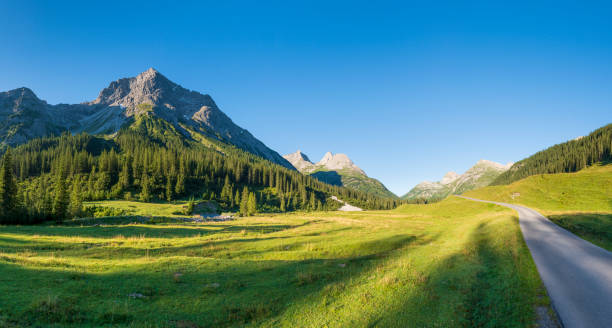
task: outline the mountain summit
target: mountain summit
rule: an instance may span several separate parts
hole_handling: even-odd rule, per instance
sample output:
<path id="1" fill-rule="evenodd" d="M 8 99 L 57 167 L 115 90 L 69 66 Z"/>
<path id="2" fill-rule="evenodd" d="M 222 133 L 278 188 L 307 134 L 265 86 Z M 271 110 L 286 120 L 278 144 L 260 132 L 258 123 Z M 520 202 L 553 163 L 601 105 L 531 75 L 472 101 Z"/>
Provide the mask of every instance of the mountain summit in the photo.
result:
<path id="1" fill-rule="evenodd" d="M 376 195 L 380 197 L 396 198 L 398 197 L 391 192 L 379 181 L 370 177 L 360 168 L 345 154 L 327 152 L 319 162 L 315 163 L 311 162 L 307 155 L 298 150 L 297 152 L 282 156 L 287 160 L 297 169 L 301 172 L 313 176 L 319 180 L 333 185 L 344 186 Z"/>
<path id="2" fill-rule="evenodd" d="M 155 69 L 151 68 L 135 77 L 120 79 L 112 82 L 100 92 L 98 97 L 93 101 L 74 105 L 50 105 L 36 97 L 32 91 L 26 88 L 22 88 L 0 93 L 0 118 L 4 122 L 0 127 L 0 140 L 3 146 L 21 144 L 32 138 L 58 134 L 68 130 L 73 133 L 84 132 L 95 134 L 112 134 L 131 122 L 140 114 L 150 113 L 168 122 L 187 139 L 202 137 L 214 139 L 234 146 L 289 168 L 294 168 L 285 159 L 262 143 L 246 130 L 237 125 L 221 111 L 209 95 L 186 89 L 171 81 Z"/>

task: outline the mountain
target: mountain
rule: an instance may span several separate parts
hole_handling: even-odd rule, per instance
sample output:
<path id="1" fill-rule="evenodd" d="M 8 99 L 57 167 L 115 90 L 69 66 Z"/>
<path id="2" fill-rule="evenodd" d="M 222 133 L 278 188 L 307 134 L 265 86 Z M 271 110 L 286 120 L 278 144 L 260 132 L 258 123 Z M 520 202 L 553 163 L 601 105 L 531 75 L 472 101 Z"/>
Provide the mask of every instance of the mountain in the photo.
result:
<path id="1" fill-rule="evenodd" d="M 299 149 L 297 152 L 290 154 L 282 156 L 293 165 L 298 171 L 303 172 L 309 172 L 313 170 L 314 170 L 314 165 L 310 160 L 307 155 L 303 154 Z"/>
<path id="2" fill-rule="evenodd" d="M 460 175 L 454 172 L 448 172 L 439 182 L 432 182 L 426 181 L 417 185 L 401 198 L 407 200 L 422 199 L 433 200 L 442 199 L 451 194 L 460 194 L 466 191 L 486 186 L 492 183 L 497 177 L 510 168 L 511 163 L 505 165 L 486 160 L 480 160 L 472 167 L 464 173 Z"/>
<path id="3" fill-rule="evenodd" d="M 494 185 L 508 184 L 526 177 L 538 174 L 561 173 L 576 172 L 586 167 L 595 163 L 612 161 L 612 124 L 609 124 L 594 131 L 586 136 L 576 138 L 570 141 L 552 146 L 516 163 L 507 171 L 498 177 L 493 183 Z"/>
<path id="4" fill-rule="evenodd" d="M 144 113 L 150 113 L 167 122 L 187 140 L 212 140 L 231 145 L 280 165 L 293 169 L 288 161 L 254 137 L 251 133 L 235 124 L 228 116 L 221 111 L 210 96 L 186 89 L 171 81 L 154 69 L 151 68 L 135 77 L 118 79 L 103 89 L 95 100 L 81 104 L 69 105 L 65 104 L 51 105 L 40 99 L 30 89 L 22 88 L 0 93 L 0 144 L 4 147 L 22 144 L 33 138 L 60 134 L 64 132 L 112 135 L 124 126 L 133 123 L 138 116 Z"/>
<path id="5" fill-rule="evenodd" d="M 315 164 L 311 162 L 307 155 L 298 150 L 297 152 L 282 156 L 287 160 L 302 173 L 312 176 L 319 180 L 333 185 L 342 186 L 372 194 L 379 197 L 394 198 L 398 197 L 391 192 L 379 181 L 370 177 L 360 168 L 345 154 L 334 154 L 327 152 L 320 161 Z"/>

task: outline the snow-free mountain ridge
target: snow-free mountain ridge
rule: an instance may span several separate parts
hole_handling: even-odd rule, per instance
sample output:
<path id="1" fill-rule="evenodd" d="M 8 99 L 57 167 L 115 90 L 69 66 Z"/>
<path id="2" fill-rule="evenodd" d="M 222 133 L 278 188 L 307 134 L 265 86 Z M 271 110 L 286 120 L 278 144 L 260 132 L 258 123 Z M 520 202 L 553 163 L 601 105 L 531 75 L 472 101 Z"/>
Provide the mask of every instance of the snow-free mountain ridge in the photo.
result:
<path id="1" fill-rule="evenodd" d="M 311 162 L 307 155 L 298 150 L 297 152 L 282 156 L 302 173 L 310 175 L 321 181 L 334 185 L 344 186 L 373 194 L 382 197 L 387 197 L 396 198 L 397 196 L 391 192 L 379 181 L 370 177 L 345 154 L 327 152 L 319 162 L 315 163 Z"/>
<path id="2" fill-rule="evenodd" d="M 154 69 L 151 68 L 135 77 L 124 78 L 111 82 L 108 87 L 104 88 L 95 100 L 80 104 L 67 104 L 51 105 L 40 99 L 29 88 L 21 88 L 0 93 L 0 142 L 2 146 L 22 144 L 33 138 L 59 134 L 65 131 L 73 133 L 86 132 L 93 134 L 113 134 L 136 116 L 149 111 L 170 123 L 188 139 L 194 133 L 232 145 L 286 167 L 294 169 L 292 165 L 281 156 L 254 137 L 251 133 L 235 124 L 227 115 L 220 110 L 210 96 L 186 89 L 171 81 Z"/>
<path id="3" fill-rule="evenodd" d="M 513 163 L 502 164 L 487 160 L 480 160 L 473 166 L 464 173 L 460 175 L 452 171 L 445 174 L 441 180 L 436 182 L 426 181 L 420 183 L 400 198 L 408 200 L 421 199 L 432 200 L 441 199 L 453 194 L 460 194 L 466 191 L 471 190 L 489 185 L 496 178 L 511 167 Z"/>

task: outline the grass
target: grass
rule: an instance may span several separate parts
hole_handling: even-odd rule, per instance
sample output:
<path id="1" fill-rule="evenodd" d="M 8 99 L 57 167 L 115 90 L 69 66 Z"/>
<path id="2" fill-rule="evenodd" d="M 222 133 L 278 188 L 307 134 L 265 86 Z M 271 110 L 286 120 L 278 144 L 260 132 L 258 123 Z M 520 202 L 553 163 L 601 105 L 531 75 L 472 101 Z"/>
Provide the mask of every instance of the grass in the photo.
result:
<path id="1" fill-rule="evenodd" d="M 524 205 L 537 210 L 548 217 L 554 222 L 587 240 L 608 250 L 612 251 L 612 164 L 603 165 L 599 164 L 584 169 L 575 173 L 549 174 L 531 176 L 508 185 L 496 186 L 491 186 L 467 192 L 463 195 L 476 198 Z M 519 192 L 520 196 L 510 197 L 515 193 Z"/>
<path id="2" fill-rule="evenodd" d="M 187 201 L 178 201 L 171 203 L 147 203 L 134 201 L 118 200 L 111 200 L 109 201 L 97 201 L 87 202 L 83 205 L 87 206 L 108 207 L 125 211 L 128 215 L 151 216 L 176 217 L 184 217 L 184 214 L 178 214 L 184 212 L 187 207 Z"/>
<path id="3" fill-rule="evenodd" d="M 208 223 L 133 223 L 116 219 L 95 219 L 82 225 L 0 226 L 0 327 L 40 326 L 61 327 L 299 327 L 441 327 L 464 326 L 493 327 L 524 327 L 534 325 L 536 306 L 549 306 L 541 281 L 520 233 L 513 211 L 498 206 L 453 198 L 431 205 L 406 205 L 396 210 L 346 213 L 330 212 L 249 217 L 232 221 Z M 117 206 L 130 206 L 122 202 Z"/>

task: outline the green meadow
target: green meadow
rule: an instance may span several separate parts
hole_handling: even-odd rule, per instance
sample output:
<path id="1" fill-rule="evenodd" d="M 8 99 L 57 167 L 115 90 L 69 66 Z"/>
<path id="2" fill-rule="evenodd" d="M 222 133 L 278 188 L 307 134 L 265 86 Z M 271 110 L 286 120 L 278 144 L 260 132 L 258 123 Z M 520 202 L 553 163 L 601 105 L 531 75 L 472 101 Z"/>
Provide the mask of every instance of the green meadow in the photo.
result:
<path id="1" fill-rule="evenodd" d="M 538 310 L 549 309 L 549 301 L 519 229 L 516 214 L 507 208 L 452 197 L 436 204 L 403 206 L 392 211 L 294 213 L 240 218 L 230 221 L 195 223 L 183 221 L 175 214 L 184 204 L 160 206 L 153 218 L 121 217 L 70 221 L 62 225 L 0 226 L 0 326 L 5 327 L 285 327 L 522 327 L 535 325 Z M 121 202 L 97 205 L 117 206 L 133 210 L 135 216 L 143 208 L 140 202 Z"/>
<path id="2" fill-rule="evenodd" d="M 491 186 L 467 192 L 463 195 L 476 198 L 523 205 L 533 208 L 564 228 L 593 243 L 608 250 L 612 251 L 612 164 L 597 164 L 574 173 L 569 173 L 534 175 L 515 182 L 509 185 Z"/>

